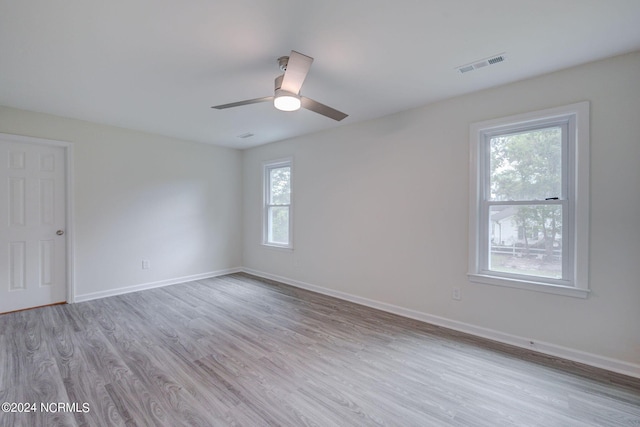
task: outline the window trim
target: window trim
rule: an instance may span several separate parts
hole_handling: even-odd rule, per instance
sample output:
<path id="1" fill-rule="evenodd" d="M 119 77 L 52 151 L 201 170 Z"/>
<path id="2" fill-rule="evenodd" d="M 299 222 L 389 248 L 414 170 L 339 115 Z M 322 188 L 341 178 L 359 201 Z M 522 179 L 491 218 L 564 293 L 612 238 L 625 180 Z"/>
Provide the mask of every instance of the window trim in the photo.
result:
<path id="1" fill-rule="evenodd" d="M 561 295 L 585 298 L 589 295 L 588 276 L 589 232 L 589 101 L 491 120 L 470 124 L 470 178 L 469 233 L 469 257 L 468 276 L 470 281 L 485 284 L 511 287 Z M 567 140 L 563 145 L 563 156 L 567 171 L 563 175 L 563 191 L 566 191 L 567 209 L 563 209 L 563 215 L 568 220 L 563 224 L 570 224 L 562 231 L 567 237 L 567 253 L 574 261 L 563 258 L 563 270 L 569 265 L 568 276 L 562 280 L 516 276 L 508 274 L 494 273 L 486 269 L 481 245 L 486 241 L 488 230 L 483 224 L 487 216 L 482 208 L 485 201 L 484 193 L 487 180 L 486 159 L 488 152 L 485 138 L 515 130 L 524 130 L 567 121 Z M 565 202 L 561 199 L 558 204 Z"/>
<path id="2" fill-rule="evenodd" d="M 293 157 L 289 157 L 263 162 L 263 199 L 262 222 L 262 245 L 271 248 L 289 250 L 293 249 L 293 171 Z M 290 167 L 290 197 L 288 205 L 272 205 L 269 203 L 270 197 L 270 170 L 282 167 Z M 289 240 L 287 244 L 281 244 L 273 242 L 269 242 L 268 238 L 269 234 L 269 208 L 273 206 L 287 206 L 289 209 L 289 229 L 288 234 Z"/>

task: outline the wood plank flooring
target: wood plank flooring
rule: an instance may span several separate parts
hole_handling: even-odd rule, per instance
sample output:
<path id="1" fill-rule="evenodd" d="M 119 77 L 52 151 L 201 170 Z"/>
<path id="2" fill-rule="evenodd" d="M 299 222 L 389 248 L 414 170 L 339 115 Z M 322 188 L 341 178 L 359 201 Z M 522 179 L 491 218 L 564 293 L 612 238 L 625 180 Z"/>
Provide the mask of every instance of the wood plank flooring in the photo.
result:
<path id="1" fill-rule="evenodd" d="M 492 426 L 640 426 L 640 380 L 634 379 L 506 346 L 244 274 L 236 274 L 77 304 L 54 306 L 0 315 L 0 402 L 49 402 L 78 403 L 77 411 L 0 413 L 0 426 Z M 83 403 L 88 403 L 89 412 L 82 412 Z"/>

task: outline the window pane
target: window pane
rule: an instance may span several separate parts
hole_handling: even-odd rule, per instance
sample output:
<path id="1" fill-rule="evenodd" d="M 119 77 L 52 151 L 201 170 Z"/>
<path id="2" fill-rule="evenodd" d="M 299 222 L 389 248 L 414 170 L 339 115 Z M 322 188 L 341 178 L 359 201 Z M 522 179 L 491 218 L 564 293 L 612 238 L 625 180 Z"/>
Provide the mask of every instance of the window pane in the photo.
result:
<path id="1" fill-rule="evenodd" d="M 490 220 L 489 228 L 490 250 L 488 269 L 493 271 L 561 279 L 562 275 L 562 205 L 530 205 L 508 206 L 490 206 L 489 216 Z"/>
<path id="2" fill-rule="evenodd" d="M 289 245 L 289 206 L 277 206 L 275 207 L 269 207 L 268 212 L 268 242 L 271 243 Z"/>
<path id="3" fill-rule="evenodd" d="M 561 191 L 562 137 L 562 128 L 558 126 L 512 134 L 495 136 L 490 139 L 490 200 L 506 201 L 511 200 L 543 200 L 553 197 L 562 197 Z"/>
<path id="4" fill-rule="evenodd" d="M 290 204 L 290 166 L 285 167 L 275 168 L 269 170 L 270 188 L 270 197 L 269 204 L 283 204 L 287 205 Z"/>

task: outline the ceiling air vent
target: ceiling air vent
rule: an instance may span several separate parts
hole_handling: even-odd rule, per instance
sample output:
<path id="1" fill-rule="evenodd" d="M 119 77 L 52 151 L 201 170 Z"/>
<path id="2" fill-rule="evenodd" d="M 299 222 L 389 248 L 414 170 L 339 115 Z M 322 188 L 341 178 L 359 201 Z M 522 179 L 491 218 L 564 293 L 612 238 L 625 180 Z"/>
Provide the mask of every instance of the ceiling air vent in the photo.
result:
<path id="1" fill-rule="evenodd" d="M 471 71 L 475 70 L 474 69 L 473 65 L 467 65 L 469 66 L 464 66 L 459 68 L 459 72 L 461 73 L 465 73 Z"/>
<path id="2" fill-rule="evenodd" d="M 250 132 L 249 132 L 236 136 L 239 138 L 244 139 L 249 138 L 253 136 L 254 136 L 254 134 Z"/>
<path id="3" fill-rule="evenodd" d="M 490 66 L 491 65 L 501 62 L 502 62 L 506 59 L 505 58 L 503 55 L 500 55 L 496 56 L 487 60 Z"/>
<path id="4" fill-rule="evenodd" d="M 460 74 L 464 74 L 471 71 L 486 67 L 490 65 L 494 65 L 506 61 L 506 53 L 501 53 L 503 54 L 494 55 L 488 58 L 472 62 L 472 63 L 456 67 L 456 69 Z"/>

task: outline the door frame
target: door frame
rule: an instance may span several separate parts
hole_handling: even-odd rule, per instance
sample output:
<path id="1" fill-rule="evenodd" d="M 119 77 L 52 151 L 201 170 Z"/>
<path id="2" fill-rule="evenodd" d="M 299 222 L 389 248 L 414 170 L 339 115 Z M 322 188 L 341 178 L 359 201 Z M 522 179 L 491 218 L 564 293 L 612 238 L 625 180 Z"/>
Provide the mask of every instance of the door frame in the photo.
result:
<path id="1" fill-rule="evenodd" d="M 66 221 L 65 234 L 67 239 L 66 244 L 66 293 L 66 303 L 75 303 L 75 269 L 74 265 L 75 255 L 75 247 L 74 243 L 75 239 L 74 204 L 74 148 L 73 143 L 64 141 L 55 140 L 12 134 L 0 133 L 0 138 L 10 142 L 60 147 L 64 149 L 65 169 L 65 208 L 66 212 L 65 223 Z"/>

